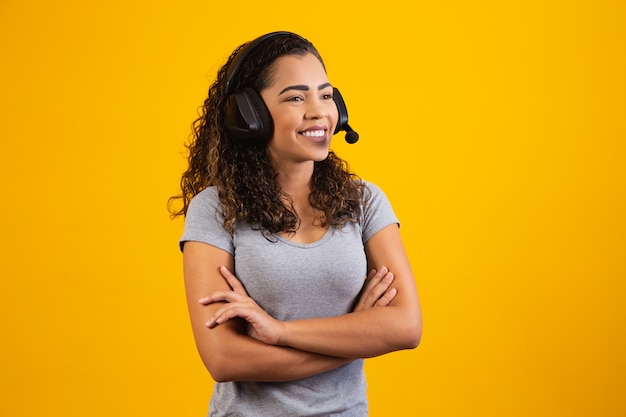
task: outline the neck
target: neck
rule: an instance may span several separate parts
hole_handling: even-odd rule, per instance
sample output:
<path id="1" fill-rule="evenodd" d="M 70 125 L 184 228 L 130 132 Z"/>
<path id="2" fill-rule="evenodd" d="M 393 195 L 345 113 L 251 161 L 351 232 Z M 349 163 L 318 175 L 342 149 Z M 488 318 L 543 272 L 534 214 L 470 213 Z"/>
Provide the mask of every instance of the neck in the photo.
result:
<path id="1" fill-rule="evenodd" d="M 276 178 L 283 194 L 284 192 L 285 203 L 292 206 L 301 222 L 298 231 L 294 234 L 287 235 L 288 239 L 303 243 L 310 243 L 319 240 L 327 229 L 327 226 L 322 226 L 323 222 L 323 216 L 312 207 L 309 201 L 309 197 L 311 192 L 311 182 L 314 164 L 312 162 L 309 164 L 302 164 L 296 170 L 292 165 L 291 169 L 285 169 L 285 167 L 277 168 L 276 171 L 278 174 Z"/>
<path id="2" fill-rule="evenodd" d="M 310 184 L 313 173 L 314 164 L 311 160 L 306 163 L 296 164 L 288 166 L 276 166 L 274 167 L 278 175 L 277 175 L 276 179 L 282 191 L 293 199 L 295 203 L 303 199 L 308 202 L 308 196 L 311 190 Z"/>

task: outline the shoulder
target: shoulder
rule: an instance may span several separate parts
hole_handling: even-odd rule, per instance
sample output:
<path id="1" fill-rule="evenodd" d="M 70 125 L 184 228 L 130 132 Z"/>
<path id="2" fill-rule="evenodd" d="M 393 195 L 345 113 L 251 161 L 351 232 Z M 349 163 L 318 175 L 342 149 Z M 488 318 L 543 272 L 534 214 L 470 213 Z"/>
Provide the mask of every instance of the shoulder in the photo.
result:
<path id="1" fill-rule="evenodd" d="M 201 191 L 192 198 L 191 202 L 206 202 L 219 201 L 219 197 L 218 192 L 216 186 L 209 186 Z"/>
<path id="2" fill-rule="evenodd" d="M 375 184 L 367 181 L 362 181 L 364 188 L 364 192 L 362 206 L 362 216 L 361 220 L 363 240 L 365 242 L 381 229 L 390 224 L 394 223 L 399 225 L 399 221 L 387 197 L 381 188 Z"/>
<path id="3" fill-rule="evenodd" d="M 376 184 L 372 182 L 364 180 L 360 180 L 363 187 L 363 203 L 366 205 L 372 204 L 372 203 L 380 200 L 381 199 L 386 200 L 387 198 L 383 190 Z"/>
<path id="4" fill-rule="evenodd" d="M 214 210 L 219 206 L 220 202 L 217 187 L 211 186 L 204 189 L 197 194 L 191 199 L 186 216 L 187 217 L 196 213 L 204 211 L 208 209 Z"/>
<path id="5" fill-rule="evenodd" d="M 202 222 L 216 220 L 223 222 L 221 216 L 221 205 L 216 187 L 208 187 L 194 196 L 190 202 L 186 215 L 185 224 L 192 224 Z"/>
<path id="6" fill-rule="evenodd" d="M 224 220 L 221 211 L 218 193 L 216 187 L 209 187 L 200 192 L 193 197 L 190 203 L 186 214 L 183 235 L 180 241 L 181 250 L 185 241 L 191 241 L 189 240 L 204 242 L 232 253 L 232 238 L 230 234 L 223 226 Z"/>

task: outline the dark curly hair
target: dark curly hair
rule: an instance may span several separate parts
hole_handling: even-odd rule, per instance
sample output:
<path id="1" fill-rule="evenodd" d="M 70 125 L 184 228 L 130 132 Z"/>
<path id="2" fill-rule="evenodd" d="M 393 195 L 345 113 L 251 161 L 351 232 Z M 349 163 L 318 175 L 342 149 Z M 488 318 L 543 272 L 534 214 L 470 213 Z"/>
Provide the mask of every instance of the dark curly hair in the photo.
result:
<path id="1" fill-rule="evenodd" d="M 228 66 L 247 44 L 243 44 L 236 49 L 222 68 L 218 71 L 217 78 L 210 88 L 206 99 L 193 126 L 190 142 L 186 146 L 188 150 L 188 169 L 183 173 L 180 184 L 182 193 L 169 199 L 168 208 L 173 217 L 186 214 L 191 199 L 202 190 L 210 186 L 217 186 L 224 219 L 224 227 L 232 233 L 235 222 L 242 220 L 269 234 L 282 232 L 293 233 L 299 229 L 300 221 L 292 206 L 283 202 L 292 200 L 282 193 L 276 179 L 277 174 L 270 163 L 267 151 L 267 144 L 262 142 L 235 140 L 228 136 L 224 128 L 225 88 Z M 342 227 L 348 222 L 359 222 L 365 184 L 354 173 L 350 172 L 348 164 L 331 150 L 326 159 L 315 163 L 311 183 L 309 202 L 320 218 L 322 226 Z M 236 79 L 236 90 L 249 87 L 259 92 L 271 85 L 273 72 L 273 64 L 280 56 L 313 54 L 324 64 L 318 52 L 310 42 L 294 34 L 285 34 L 272 39 L 253 51 L 242 65 Z M 182 200 L 182 208 L 174 209 L 173 204 Z"/>

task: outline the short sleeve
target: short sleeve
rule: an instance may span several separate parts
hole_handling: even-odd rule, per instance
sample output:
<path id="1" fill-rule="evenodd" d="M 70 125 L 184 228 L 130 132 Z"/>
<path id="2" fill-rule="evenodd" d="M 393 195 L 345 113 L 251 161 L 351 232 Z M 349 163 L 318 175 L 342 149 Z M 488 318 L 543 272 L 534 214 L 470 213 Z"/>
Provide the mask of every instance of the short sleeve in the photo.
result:
<path id="1" fill-rule="evenodd" d="M 186 215 L 183 234 L 179 242 L 181 252 L 186 241 L 197 241 L 209 244 L 234 255 L 234 248 L 232 235 L 223 227 L 223 217 L 221 214 L 219 198 L 216 187 L 209 187 L 194 196 L 190 202 Z"/>
<path id="2" fill-rule="evenodd" d="M 380 230 L 391 224 L 400 224 L 387 197 L 381 189 L 373 183 L 365 182 L 366 185 L 364 198 L 362 224 L 362 235 L 363 243 L 365 243 Z"/>

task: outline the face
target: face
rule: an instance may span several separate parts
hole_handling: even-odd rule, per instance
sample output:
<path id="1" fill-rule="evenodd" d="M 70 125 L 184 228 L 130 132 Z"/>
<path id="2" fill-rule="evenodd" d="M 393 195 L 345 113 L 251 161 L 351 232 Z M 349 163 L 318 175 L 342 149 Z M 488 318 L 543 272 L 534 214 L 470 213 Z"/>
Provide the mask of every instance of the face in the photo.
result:
<path id="1" fill-rule="evenodd" d="M 289 55 L 278 58 L 274 63 L 272 84 L 260 93 L 272 117 L 274 124 L 274 133 L 268 144 L 268 149 L 271 160 L 278 165 L 307 163 L 324 160 L 328 154 L 330 142 L 338 119 L 337 108 L 332 98 L 333 91 L 321 62 L 313 54 Z"/>

